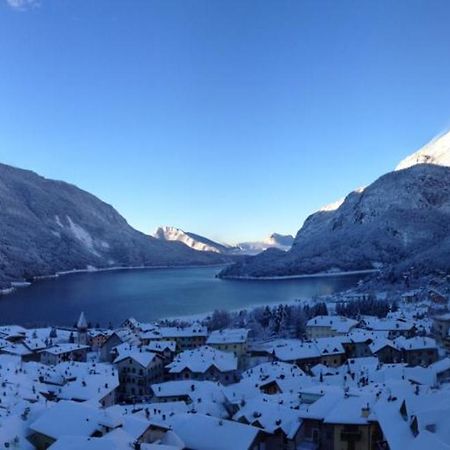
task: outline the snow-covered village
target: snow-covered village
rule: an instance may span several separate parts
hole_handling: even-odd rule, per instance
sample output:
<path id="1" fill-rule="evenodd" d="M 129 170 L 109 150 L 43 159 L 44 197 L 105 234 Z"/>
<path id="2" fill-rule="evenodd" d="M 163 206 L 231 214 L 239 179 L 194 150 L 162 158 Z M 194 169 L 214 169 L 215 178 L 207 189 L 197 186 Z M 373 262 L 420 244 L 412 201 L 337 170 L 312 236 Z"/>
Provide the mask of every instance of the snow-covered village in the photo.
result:
<path id="1" fill-rule="evenodd" d="M 368 292 L 362 287 L 331 296 L 283 305 L 265 306 L 233 312 L 217 310 L 203 318 L 167 320 L 147 324 L 132 316 L 115 328 L 93 326 L 82 312 L 73 327 L 26 328 L 14 325 L 0 326 L 0 444 L 1 448 L 68 450 L 74 449 L 143 450 L 221 449 L 252 450 L 425 449 L 447 449 L 450 445 L 448 419 L 450 411 L 450 346 L 449 279 L 441 274 L 427 279 L 427 284 L 411 290 L 397 289 L 387 292 Z"/>
<path id="2" fill-rule="evenodd" d="M 450 450 L 450 0 L 0 0 L 0 449 L 21 450 Z"/>

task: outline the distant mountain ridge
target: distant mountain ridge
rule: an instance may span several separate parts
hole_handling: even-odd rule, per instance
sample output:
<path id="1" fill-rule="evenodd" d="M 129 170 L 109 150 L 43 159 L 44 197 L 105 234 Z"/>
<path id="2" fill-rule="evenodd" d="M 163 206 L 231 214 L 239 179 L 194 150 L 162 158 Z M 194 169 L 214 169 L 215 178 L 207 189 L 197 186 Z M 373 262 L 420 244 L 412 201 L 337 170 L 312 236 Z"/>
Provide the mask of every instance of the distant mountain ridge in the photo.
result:
<path id="1" fill-rule="evenodd" d="M 198 251 L 220 253 L 226 254 L 232 252 L 232 247 L 221 244 L 194 233 L 184 231 L 179 228 L 168 226 L 163 227 L 158 227 L 154 234 L 152 236 L 157 239 L 164 241 L 181 242 L 189 247 Z"/>
<path id="2" fill-rule="evenodd" d="M 0 164 L 0 288 L 8 287 L 11 281 L 30 279 L 35 276 L 51 275 L 57 272 L 92 267 L 103 268 L 117 266 L 154 266 L 208 264 L 221 263 L 227 261 L 223 256 L 207 252 L 197 252 L 178 242 L 164 242 L 146 235 L 132 228 L 115 209 L 87 192 L 67 183 L 44 178 L 31 171 Z"/>
<path id="3" fill-rule="evenodd" d="M 228 255 L 257 254 L 269 248 L 277 248 L 285 251 L 290 248 L 294 240 L 293 236 L 274 233 L 262 241 L 247 242 L 239 243 L 234 246 L 219 243 L 200 235 L 190 232 L 186 232 L 179 228 L 168 226 L 163 227 L 158 227 L 156 231 L 151 236 L 161 240 L 182 242 L 184 244 L 198 251 L 208 251 Z"/>
<path id="4" fill-rule="evenodd" d="M 390 266 L 399 271 L 415 266 L 427 271 L 435 269 L 450 270 L 450 170 L 449 166 L 450 156 L 450 132 L 424 147 L 400 163 L 396 171 L 386 174 L 367 187 L 352 192 L 343 200 L 322 209 L 308 217 L 297 234 L 291 250 L 287 252 L 268 251 L 246 259 L 224 269 L 220 274 L 224 277 L 260 277 L 294 275 L 367 269 Z"/>
<path id="5" fill-rule="evenodd" d="M 266 250 L 270 248 L 275 248 L 284 251 L 288 251 L 291 247 L 294 241 L 294 237 L 291 235 L 282 235 L 277 233 L 273 233 L 265 239 L 263 241 L 245 242 L 237 244 L 241 251 L 248 254 L 256 254 Z"/>

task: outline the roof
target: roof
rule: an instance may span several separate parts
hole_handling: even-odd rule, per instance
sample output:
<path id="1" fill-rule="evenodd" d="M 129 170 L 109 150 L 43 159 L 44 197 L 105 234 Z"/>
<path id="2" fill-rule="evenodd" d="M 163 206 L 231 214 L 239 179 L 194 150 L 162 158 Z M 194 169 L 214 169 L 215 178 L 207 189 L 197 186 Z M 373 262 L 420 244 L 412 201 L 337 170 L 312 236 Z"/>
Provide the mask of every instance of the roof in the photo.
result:
<path id="1" fill-rule="evenodd" d="M 298 431 L 302 424 L 299 410 L 280 404 L 270 396 L 265 395 L 247 401 L 233 417 L 233 420 L 240 420 L 245 419 L 248 423 L 261 428 L 270 433 L 273 433 L 281 429 L 288 439 L 292 439 Z"/>
<path id="2" fill-rule="evenodd" d="M 159 336 L 167 339 L 174 338 L 191 337 L 200 336 L 207 337 L 208 333 L 207 328 L 198 324 L 185 327 L 161 327 L 157 330 L 156 335 L 159 331 Z"/>
<path id="3" fill-rule="evenodd" d="M 448 370 L 450 370 L 450 358 L 448 357 L 445 358 L 434 363 L 429 366 L 429 368 L 438 374 Z"/>
<path id="4" fill-rule="evenodd" d="M 231 442 L 233 450 L 248 450 L 261 432 L 258 428 L 229 420 L 225 420 L 201 414 L 179 414 L 167 419 L 176 435 L 185 443 L 186 448 L 190 448 L 198 450 L 229 450 Z"/>
<path id="5" fill-rule="evenodd" d="M 417 336 L 412 338 L 408 339 L 400 337 L 395 340 L 395 344 L 399 347 L 404 349 L 406 351 L 414 350 L 433 349 L 437 349 L 436 341 L 432 338 L 428 337 L 421 337 Z"/>
<path id="6" fill-rule="evenodd" d="M 209 337 L 207 341 L 207 345 L 214 344 L 237 344 L 246 343 L 248 336 L 250 330 L 242 328 L 237 328 L 235 329 L 225 329 L 213 331 Z"/>
<path id="7" fill-rule="evenodd" d="M 49 450 L 81 450 L 79 449 L 88 450 L 129 450 L 131 442 L 127 443 L 121 442 L 111 436 L 107 436 L 100 438 L 87 437 L 68 435 L 62 437 L 49 447 Z"/>
<path id="8" fill-rule="evenodd" d="M 141 347 L 135 347 L 130 345 L 126 345 L 125 348 L 121 348 L 119 354 L 113 362 L 115 364 L 119 363 L 125 359 L 129 358 L 135 361 L 143 367 L 146 368 L 156 359 L 160 359 L 160 356 L 156 353 L 142 349 Z"/>
<path id="9" fill-rule="evenodd" d="M 260 364 L 246 371 L 242 374 L 242 378 L 251 380 L 254 383 L 258 385 L 264 385 L 271 381 L 279 379 L 302 377 L 307 378 L 306 374 L 296 365 L 279 361 L 274 361 Z"/>
<path id="10" fill-rule="evenodd" d="M 29 350 L 34 351 L 45 349 L 47 345 L 44 340 L 43 340 L 39 338 L 32 338 L 26 337 L 28 338 L 24 339 L 23 343 Z"/>
<path id="11" fill-rule="evenodd" d="M 420 450 L 426 448 L 436 450 L 448 449 L 450 445 L 450 436 L 448 424 L 448 418 L 450 411 L 448 393 L 436 392 L 435 393 L 404 396 L 393 399 L 383 399 L 375 405 L 374 410 L 376 417 L 391 450 L 402 450 L 406 448 L 414 450 Z M 416 417 L 418 426 L 418 434 L 414 435 L 410 425 L 413 417 Z M 400 410 L 404 403 L 406 416 L 402 416 Z"/>
<path id="12" fill-rule="evenodd" d="M 85 350 L 89 349 L 89 346 L 70 343 L 60 343 L 62 344 L 57 344 L 54 346 L 43 350 L 40 352 L 44 352 L 49 353 L 55 355 L 59 355 L 67 353 L 70 353 L 79 350 Z"/>
<path id="13" fill-rule="evenodd" d="M 221 351 L 208 346 L 204 346 L 191 350 L 187 350 L 177 355 L 172 363 L 167 365 L 170 373 L 179 373 L 186 369 L 196 373 L 204 373 L 212 366 L 216 367 L 219 371 L 224 372 L 233 371 L 237 369 L 237 359 L 233 353 Z"/>
<path id="14" fill-rule="evenodd" d="M 446 321 L 450 321 L 450 312 L 448 313 L 443 314 L 433 317 L 433 319 L 438 320 Z"/>
<path id="15" fill-rule="evenodd" d="M 374 396 L 363 396 L 359 397 L 345 397 L 338 403 L 324 416 L 324 423 L 347 424 L 367 424 L 371 418 L 370 415 L 372 411 L 371 406 L 374 401 Z M 367 409 L 367 416 L 363 415 L 363 410 Z"/>
<path id="16" fill-rule="evenodd" d="M 377 339 L 368 346 L 373 354 L 381 350 L 386 347 L 390 347 L 398 351 L 399 351 L 399 349 L 397 345 L 392 341 L 388 339 Z"/>
<path id="17" fill-rule="evenodd" d="M 363 321 L 367 328 L 372 330 L 385 331 L 406 331 L 410 330 L 415 327 L 413 322 L 401 319 L 391 318 L 380 318 L 373 316 L 364 316 Z"/>
<path id="18" fill-rule="evenodd" d="M 168 350 L 172 352 L 176 352 L 176 342 L 172 340 L 162 340 L 160 341 L 152 341 L 148 343 L 145 347 L 147 350 L 155 352 L 164 352 L 162 351 Z"/>
<path id="19" fill-rule="evenodd" d="M 321 338 L 310 341 L 302 341 L 298 339 L 279 339 L 266 344 L 266 351 L 275 355 L 278 360 L 285 361 L 295 361 L 305 359 L 312 359 L 324 356 L 344 354 L 345 351 L 342 345 L 343 339 L 340 337 L 334 337 L 330 338 Z"/>
<path id="20" fill-rule="evenodd" d="M 222 390 L 222 385 L 209 381 L 180 380 L 178 381 L 170 381 L 158 384 L 155 384 L 151 386 L 153 392 L 156 398 L 185 397 L 189 399 L 188 404 L 188 410 L 211 415 L 217 417 L 228 417 L 228 412 L 225 408 L 225 396 Z M 160 409 L 170 403 L 155 403 L 150 406 L 150 410 L 154 407 Z"/>
<path id="21" fill-rule="evenodd" d="M 65 435 L 74 435 L 82 437 L 89 437 L 97 429 L 100 410 L 84 403 L 80 403 L 65 401 L 61 401 L 45 411 L 39 418 L 30 425 L 31 430 L 45 435 L 55 439 Z"/>
<path id="22" fill-rule="evenodd" d="M 354 327 L 358 324 L 357 320 L 352 319 L 342 316 L 335 316 L 324 315 L 320 316 L 317 316 L 311 319 L 307 322 L 307 326 L 312 328 L 317 327 L 329 327 L 338 333 L 342 333 L 343 334 L 347 333 Z"/>

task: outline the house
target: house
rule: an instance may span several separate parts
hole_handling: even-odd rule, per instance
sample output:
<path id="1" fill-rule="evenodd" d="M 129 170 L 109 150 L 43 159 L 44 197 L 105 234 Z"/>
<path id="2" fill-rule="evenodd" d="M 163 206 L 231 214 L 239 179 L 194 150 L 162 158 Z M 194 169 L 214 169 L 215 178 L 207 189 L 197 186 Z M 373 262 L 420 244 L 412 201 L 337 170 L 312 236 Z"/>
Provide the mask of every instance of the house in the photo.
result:
<path id="1" fill-rule="evenodd" d="M 132 344 L 137 344 L 141 343 L 139 339 L 134 332 L 126 328 L 116 330 L 108 335 L 105 341 L 100 349 L 100 361 L 105 362 L 112 362 L 118 355 L 114 352 L 114 348 L 121 344 L 126 342 Z"/>
<path id="2" fill-rule="evenodd" d="M 389 363 L 397 363 L 401 362 L 402 358 L 402 352 L 401 348 L 398 348 L 396 344 L 392 341 L 387 339 L 377 339 L 369 345 L 372 354 L 377 357 L 380 362 L 388 364 Z"/>
<path id="3" fill-rule="evenodd" d="M 417 365 L 428 366 L 438 360 L 438 348 L 435 340 L 428 337 L 417 337 L 408 339 L 402 338 L 395 339 L 395 344 L 402 349 L 404 361 L 408 364 L 413 366 Z"/>
<path id="4" fill-rule="evenodd" d="M 281 404 L 270 396 L 259 396 L 244 403 L 238 411 L 233 415 L 233 420 L 262 429 L 267 433 L 264 444 L 266 450 L 276 450 L 281 449 L 292 450 L 296 450 L 300 441 L 300 432 L 303 422 L 298 408 L 292 407 L 288 405 Z"/>
<path id="5" fill-rule="evenodd" d="M 113 332 L 107 337 L 103 343 L 100 348 L 100 361 L 105 362 L 112 362 L 116 356 L 113 352 L 113 349 L 124 342 L 121 337 L 117 332 Z"/>
<path id="6" fill-rule="evenodd" d="M 384 331 L 373 331 L 359 328 L 355 328 L 342 339 L 342 342 L 347 358 L 354 358 L 367 357 L 372 355 L 372 351 L 370 345 L 377 340 L 382 339 L 387 339 L 388 333 Z"/>
<path id="7" fill-rule="evenodd" d="M 401 295 L 401 298 L 404 303 L 417 303 L 419 300 L 420 291 L 419 289 L 415 289 L 406 292 Z"/>
<path id="8" fill-rule="evenodd" d="M 133 331 L 134 332 L 140 331 L 141 330 L 141 326 L 140 322 L 135 319 L 134 317 L 131 317 L 127 319 L 121 324 L 121 328 L 127 328 Z"/>
<path id="9" fill-rule="evenodd" d="M 335 449 L 374 450 L 380 448 L 379 444 L 382 440 L 382 433 L 373 413 L 373 405 L 375 402 L 375 397 L 362 395 L 363 396 L 346 396 L 325 415 L 321 434 L 322 438 L 321 443 L 321 448 L 326 449 Z"/>
<path id="10" fill-rule="evenodd" d="M 310 339 L 325 337 L 333 337 L 347 334 L 358 325 L 358 321 L 341 316 L 327 316 L 317 316 L 309 320 L 306 325 L 306 336 Z"/>
<path id="11" fill-rule="evenodd" d="M 428 394 L 420 394 L 411 396 L 397 395 L 378 401 L 374 408 L 377 421 L 383 434 L 382 448 L 388 448 L 392 450 L 398 450 L 447 449 L 449 444 L 448 427 L 448 418 L 450 414 L 450 400 L 448 392 L 435 392 Z"/>
<path id="12" fill-rule="evenodd" d="M 151 395 L 150 387 L 152 383 L 162 381 L 164 373 L 164 366 L 163 359 L 159 354 L 128 345 L 127 349 L 122 349 L 114 361 L 114 363 L 119 373 L 119 377 L 120 385 L 118 389 L 118 396 L 120 401 L 137 400 L 143 400 Z"/>
<path id="13" fill-rule="evenodd" d="M 185 444 L 185 448 L 199 450 L 231 450 L 264 450 L 265 433 L 261 429 L 248 425 L 233 421 L 221 419 L 201 414 L 188 414 L 178 414 L 171 417 L 168 417 L 166 421 L 174 432 Z"/>
<path id="14" fill-rule="evenodd" d="M 71 343 L 61 343 L 45 349 L 40 352 L 41 358 L 41 363 L 48 365 L 54 365 L 58 364 L 62 362 L 71 361 L 86 361 L 87 357 L 87 352 L 90 347 L 86 345 L 75 344 Z"/>
<path id="15" fill-rule="evenodd" d="M 329 338 L 318 338 L 313 341 L 317 348 L 319 353 L 319 364 L 322 364 L 328 367 L 337 367 L 341 365 L 345 362 L 346 358 L 346 353 L 343 344 L 343 339 L 340 337 L 333 337 Z"/>
<path id="16" fill-rule="evenodd" d="M 112 331 L 108 330 L 107 330 L 92 329 L 88 331 L 87 339 L 88 345 L 90 345 L 93 350 L 99 350 L 104 345 L 108 338 L 112 333 Z"/>
<path id="17" fill-rule="evenodd" d="M 327 449 L 331 447 L 323 447 L 323 421 L 328 412 L 341 402 L 344 396 L 341 392 L 335 392 L 325 393 L 323 392 L 319 394 L 307 395 L 301 394 L 302 400 L 304 404 L 300 411 L 300 417 L 302 420 L 302 425 L 299 438 L 300 442 L 299 449 L 317 449 L 322 448 Z M 331 435 L 327 437 L 331 441 Z"/>
<path id="18" fill-rule="evenodd" d="M 436 381 L 440 384 L 442 383 L 446 383 L 450 382 L 450 358 L 446 357 L 447 358 L 442 359 L 431 364 L 429 367 L 434 373 L 436 377 Z"/>
<path id="19" fill-rule="evenodd" d="M 447 340 L 449 335 L 450 325 L 450 313 L 446 313 L 444 314 L 438 315 L 432 318 L 432 334 L 437 340 L 442 342 Z"/>
<path id="20" fill-rule="evenodd" d="M 245 388 L 248 393 L 256 387 L 256 392 L 259 392 L 270 395 L 282 392 L 292 385 L 299 386 L 304 383 L 308 383 L 310 379 L 297 365 L 279 361 L 272 361 L 274 362 L 263 363 L 249 369 L 242 374 L 242 383 L 248 382 Z M 230 387 L 230 391 L 234 393 L 233 387 Z M 253 388 L 250 390 L 250 385 Z"/>
<path id="21" fill-rule="evenodd" d="M 413 321 L 400 318 L 380 318 L 373 316 L 364 316 L 361 322 L 364 327 L 369 330 L 373 331 L 382 332 L 386 332 L 389 339 L 394 339 L 400 336 L 403 336 L 407 338 L 412 337 L 416 334 L 416 327 Z"/>
<path id="22" fill-rule="evenodd" d="M 345 361 L 346 357 L 345 351 L 340 337 L 333 338 L 323 338 L 310 341 L 303 341 L 296 339 L 279 339 L 272 342 L 271 347 L 271 352 L 274 358 L 280 361 L 298 364 L 296 365 L 307 372 L 311 366 L 318 364 L 322 364 L 334 367 L 341 365 Z"/>
<path id="23" fill-rule="evenodd" d="M 44 450 L 48 448 L 71 449 L 90 449 L 95 450 L 102 449 L 112 449 L 125 450 L 150 442 L 150 423 L 142 417 L 122 415 L 118 406 L 105 409 L 100 409 L 85 403 L 61 401 L 43 410 L 38 418 L 31 423 L 29 427 L 30 433 L 28 438 L 37 450 Z"/>
<path id="24" fill-rule="evenodd" d="M 10 342 L 19 342 L 23 340 L 25 338 L 27 330 L 24 328 L 20 326 L 16 325 L 10 325 L 6 326 L 0 326 L 0 338 L 4 339 Z"/>
<path id="25" fill-rule="evenodd" d="M 99 409 L 83 403 L 65 401 L 61 401 L 46 410 L 29 426 L 31 433 L 28 438 L 37 450 L 45 450 L 48 448 L 61 437 L 67 435 L 73 436 L 88 437 L 92 436 L 99 427 L 99 420 L 101 413 Z"/>
<path id="26" fill-rule="evenodd" d="M 210 381 L 181 380 L 177 381 L 169 381 L 151 386 L 152 394 L 152 403 L 155 408 L 166 410 L 161 406 L 176 406 L 176 410 L 179 411 L 179 403 L 185 405 L 187 410 L 222 418 L 229 418 L 229 412 L 226 397 L 223 391 L 223 386 L 217 383 Z"/>
<path id="27" fill-rule="evenodd" d="M 117 371 L 109 365 L 100 363 L 88 363 L 71 361 L 58 364 L 47 369 L 44 373 L 40 373 L 39 378 L 41 385 L 40 390 L 45 393 L 45 397 L 50 400 L 72 400 L 78 402 L 89 402 L 93 404 L 97 403 L 104 407 L 115 405 L 116 395 L 116 390 L 119 385 L 119 380 Z"/>
<path id="28" fill-rule="evenodd" d="M 172 379 L 177 380 L 185 379 L 208 380 L 217 381 L 223 384 L 228 384 L 238 381 L 237 365 L 238 365 L 236 356 L 232 353 L 221 351 L 209 346 L 204 346 L 191 350 L 186 350 L 176 356 L 173 362 L 166 366 Z"/>
<path id="29" fill-rule="evenodd" d="M 205 345 L 208 335 L 207 328 L 198 324 L 193 324 L 193 325 L 182 327 L 183 326 L 171 327 L 160 327 L 142 334 L 141 335 L 142 344 L 147 344 L 152 341 L 170 340 L 176 342 L 177 346 L 177 351 L 183 351 L 188 349 L 197 348 Z"/>
<path id="30" fill-rule="evenodd" d="M 225 329 L 213 331 L 207 339 L 206 344 L 218 350 L 232 352 L 238 359 L 239 365 L 242 367 L 247 356 L 248 344 L 248 335 L 250 330 L 242 328 L 237 329 Z"/>
<path id="31" fill-rule="evenodd" d="M 447 295 L 435 288 L 429 288 L 428 290 L 428 294 L 431 302 L 436 305 L 442 305 L 447 306 L 448 304 L 448 300 Z"/>
<path id="32" fill-rule="evenodd" d="M 147 344 L 144 348 L 148 351 L 152 352 L 157 353 L 164 358 L 166 362 L 172 360 L 174 355 L 176 351 L 176 341 L 162 340 L 164 341 L 152 341 Z"/>

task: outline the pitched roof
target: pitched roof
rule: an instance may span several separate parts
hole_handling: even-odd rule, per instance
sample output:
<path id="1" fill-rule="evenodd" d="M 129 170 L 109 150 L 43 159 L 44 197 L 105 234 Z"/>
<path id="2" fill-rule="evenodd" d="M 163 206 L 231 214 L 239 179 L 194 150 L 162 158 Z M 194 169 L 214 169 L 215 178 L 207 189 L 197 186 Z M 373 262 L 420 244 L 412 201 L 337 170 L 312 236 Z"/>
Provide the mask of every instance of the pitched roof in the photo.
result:
<path id="1" fill-rule="evenodd" d="M 141 348 L 128 345 L 121 349 L 119 354 L 113 362 L 115 364 L 116 364 L 128 358 L 130 358 L 145 368 L 146 368 L 156 359 L 160 359 L 160 356 L 156 353 L 149 351 L 144 350 Z"/>
<path id="2" fill-rule="evenodd" d="M 231 443 L 233 450 L 246 450 L 250 449 L 255 440 L 261 432 L 258 428 L 229 420 L 225 420 L 201 414 L 178 414 L 168 419 L 168 422 L 176 434 L 185 444 L 187 448 L 192 448 L 198 450 L 229 450 Z"/>
<path id="3" fill-rule="evenodd" d="M 233 371 L 237 369 L 237 359 L 233 353 L 221 351 L 208 346 L 204 346 L 191 350 L 187 350 L 177 355 L 172 363 L 167 365 L 170 373 L 179 373 L 186 369 L 198 373 L 204 373 L 212 366 L 216 367 L 219 371 L 224 372 Z"/>
<path id="4" fill-rule="evenodd" d="M 225 329 L 217 330 L 212 332 L 207 340 L 207 345 L 214 344 L 238 344 L 246 342 L 248 337 L 248 334 L 250 330 L 242 328 L 237 328 L 235 329 Z"/>

